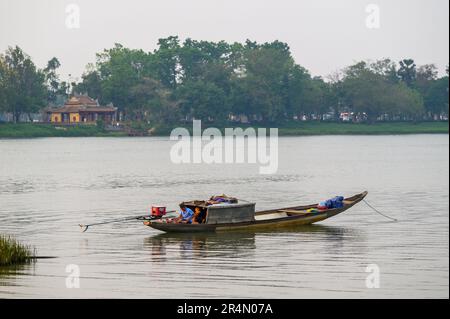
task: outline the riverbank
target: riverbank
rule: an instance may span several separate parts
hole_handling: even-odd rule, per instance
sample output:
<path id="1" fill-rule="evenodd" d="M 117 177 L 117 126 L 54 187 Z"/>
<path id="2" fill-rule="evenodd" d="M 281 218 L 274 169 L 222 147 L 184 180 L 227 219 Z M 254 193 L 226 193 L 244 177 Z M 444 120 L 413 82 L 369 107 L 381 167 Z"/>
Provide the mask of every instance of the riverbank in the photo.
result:
<path id="1" fill-rule="evenodd" d="M 419 123 L 403 122 L 383 122 L 385 123 L 367 124 L 343 123 L 306 123 L 300 126 L 288 125 L 284 127 L 280 128 L 280 135 L 284 136 L 311 135 L 390 135 L 413 134 L 449 134 L 449 127 L 448 122 L 423 122 Z"/>
<path id="2" fill-rule="evenodd" d="M 28 138 L 51 137 L 92 137 L 115 136 L 127 136 L 126 132 L 110 132 L 98 127 L 94 125 L 64 126 L 57 126 L 49 124 L 38 124 L 26 123 L 14 124 L 9 123 L 5 124 L 0 124 L 0 138 Z"/>
<path id="3" fill-rule="evenodd" d="M 419 123 L 403 122 L 389 122 L 370 124 L 338 123 L 322 122 L 288 122 L 279 127 L 279 136 L 330 135 L 389 135 L 412 134 L 449 134 L 449 128 L 448 122 L 423 122 Z M 33 124 L 29 123 L 13 124 L 0 124 L 0 138 L 27 138 L 50 137 L 115 137 L 128 136 L 128 132 L 118 131 L 107 131 L 96 126 L 56 126 L 48 124 Z M 148 130 L 153 131 L 151 135 L 158 136 L 169 136 L 174 126 L 141 126 L 142 135 L 147 134 Z M 226 127 L 235 126 L 245 128 L 252 127 L 256 128 L 264 126 L 238 125 L 230 125 Z M 192 131 L 192 125 L 180 125 L 191 131 Z M 268 125 L 268 127 L 277 127 L 274 125 Z M 207 127 L 204 123 L 203 130 Z M 222 131 L 224 127 L 219 127 Z"/>
<path id="4" fill-rule="evenodd" d="M 35 255 L 33 250 L 29 247 L 21 244 L 14 239 L 6 236 L 0 235 L 0 266 L 11 266 L 26 263 L 31 261 Z"/>

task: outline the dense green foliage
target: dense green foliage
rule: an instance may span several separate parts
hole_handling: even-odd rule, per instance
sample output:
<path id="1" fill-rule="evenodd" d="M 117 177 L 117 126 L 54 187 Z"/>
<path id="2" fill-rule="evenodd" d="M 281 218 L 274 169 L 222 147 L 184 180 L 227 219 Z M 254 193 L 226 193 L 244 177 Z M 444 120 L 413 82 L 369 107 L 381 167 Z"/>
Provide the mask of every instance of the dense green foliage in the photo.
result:
<path id="1" fill-rule="evenodd" d="M 387 59 L 371 62 L 362 61 L 346 68 L 326 79 L 312 76 L 306 69 L 295 62 L 287 44 L 278 41 L 260 44 L 248 40 L 244 43 L 234 43 L 187 40 L 182 42 L 175 36 L 159 40 L 157 49 L 152 52 L 127 48 L 119 44 L 98 54 L 96 64 L 89 64 L 80 82 L 71 84 L 72 93 L 85 93 L 105 104 L 112 102 L 119 109 L 122 120 L 140 121 L 153 124 L 186 122 L 194 118 L 220 125 L 231 120 L 254 123 L 275 123 L 280 126 L 294 119 L 321 119 L 338 120 L 341 112 L 353 113 L 353 120 L 372 123 L 379 120 L 390 121 L 439 119 L 448 116 L 448 75 L 439 78 L 434 65 L 417 66 L 412 59 L 405 59 L 397 63 Z M 56 72 L 60 62 L 55 58 L 51 59 L 44 70 L 37 69 L 27 55 L 17 47 L 6 50 L 5 54 L 0 56 L 0 111 L 13 113 L 16 121 L 20 115 L 34 112 L 70 92 L 68 84 L 59 80 Z"/>
<path id="2" fill-rule="evenodd" d="M 438 78 L 435 65 L 427 65 L 417 68 L 412 59 L 404 59 L 397 64 L 388 59 L 372 62 L 360 62 L 346 68 L 326 81 L 319 77 L 312 77 L 306 69 L 295 63 L 287 44 L 278 41 L 260 44 L 254 42 L 234 43 L 199 41 L 188 39 L 181 43 L 177 36 L 159 40 L 159 47 L 153 52 L 127 49 L 119 44 L 97 55 L 97 62 L 89 68 L 75 89 L 80 93 L 85 92 L 105 103 L 112 102 L 121 110 L 127 119 L 153 121 L 160 123 L 177 122 L 194 118 L 221 123 L 230 119 L 232 115 L 244 117 L 251 122 L 280 123 L 296 118 L 311 119 L 320 119 L 328 112 L 337 120 L 340 112 L 354 112 L 359 119 L 372 122 L 378 119 L 389 120 L 412 120 L 431 119 L 448 113 L 448 76 Z"/>
<path id="3" fill-rule="evenodd" d="M 30 262 L 34 256 L 34 253 L 31 248 L 23 245 L 18 242 L 10 237 L 0 235 L 0 266 L 9 266 L 24 263 Z"/>

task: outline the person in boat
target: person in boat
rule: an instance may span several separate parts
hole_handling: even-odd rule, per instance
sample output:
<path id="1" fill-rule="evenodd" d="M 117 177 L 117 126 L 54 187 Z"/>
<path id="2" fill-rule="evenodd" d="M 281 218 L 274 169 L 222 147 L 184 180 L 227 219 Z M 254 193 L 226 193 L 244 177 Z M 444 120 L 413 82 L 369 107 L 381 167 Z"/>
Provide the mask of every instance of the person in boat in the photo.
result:
<path id="1" fill-rule="evenodd" d="M 184 205 L 185 204 L 180 204 L 180 215 L 172 221 L 175 223 L 182 223 L 191 224 L 193 220 L 194 216 L 194 212 L 189 208 Z"/>
<path id="2" fill-rule="evenodd" d="M 207 211 L 201 209 L 200 207 L 196 207 L 195 210 L 192 224 L 200 224 L 204 223 L 204 221 L 206 216 L 205 212 Z"/>

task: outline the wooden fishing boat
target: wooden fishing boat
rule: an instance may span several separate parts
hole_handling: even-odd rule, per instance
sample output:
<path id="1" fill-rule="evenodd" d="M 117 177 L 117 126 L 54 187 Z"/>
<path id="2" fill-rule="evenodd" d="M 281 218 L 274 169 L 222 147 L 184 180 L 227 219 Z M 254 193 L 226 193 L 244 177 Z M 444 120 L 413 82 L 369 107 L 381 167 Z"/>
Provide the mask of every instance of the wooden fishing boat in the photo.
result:
<path id="1" fill-rule="evenodd" d="M 204 223 L 197 224 L 167 223 L 164 219 L 156 220 L 148 220 L 144 221 L 144 225 L 166 232 L 181 232 L 185 233 L 208 232 L 214 232 L 270 229 L 312 224 L 329 218 L 339 214 L 349 209 L 361 201 L 367 196 L 368 192 L 365 192 L 343 199 L 343 207 L 322 210 L 318 209 L 318 204 L 290 207 L 278 209 L 267 210 L 255 212 L 255 203 L 242 202 L 213 205 L 209 205 L 207 201 L 200 201 L 184 202 L 186 206 L 194 211 L 197 207 L 206 211 L 206 218 Z"/>

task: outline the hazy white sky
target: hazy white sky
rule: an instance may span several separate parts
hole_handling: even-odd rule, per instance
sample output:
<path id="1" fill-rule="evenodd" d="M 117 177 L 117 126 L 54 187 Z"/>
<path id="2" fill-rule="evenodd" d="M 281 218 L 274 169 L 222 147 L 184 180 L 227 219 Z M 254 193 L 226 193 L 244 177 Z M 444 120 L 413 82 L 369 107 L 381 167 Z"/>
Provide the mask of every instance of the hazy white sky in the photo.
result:
<path id="1" fill-rule="evenodd" d="M 296 62 L 310 70 L 312 74 L 325 76 L 358 60 L 388 57 L 397 60 L 408 57 L 414 58 L 417 64 L 435 63 L 443 74 L 449 59 L 449 0 L 146 0 L 0 0 L 0 52 L 4 51 L 8 46 L 19 45 L 30 55 L 39 67 L 44 67 L 47 61 L 55 55 L 62 64 L 60 75 L 65 79 L 72 73 L 72 80 L 81 77 L 87 63 L 95 61 L 95 53 L 119 43 L 132 48 L 141 48 L 147 51 L 154 51 L 158 38 L 178 34 L 182 40 L 188 37 L 200 40 L 239 42 L 249 39 L 261 42 L 277 40 L 289 43 Z M 66 28 L 66 6 L 73 3 L 80 7 L 80 29 Z M 367 13 L 366 6 L 374 3 L 380 7 L 380 28 L 371 29 L 366 26 Z"/>

